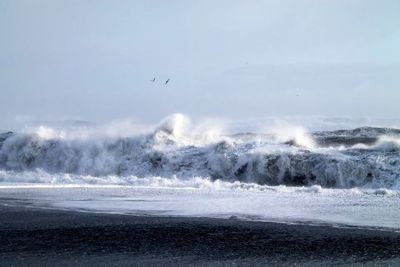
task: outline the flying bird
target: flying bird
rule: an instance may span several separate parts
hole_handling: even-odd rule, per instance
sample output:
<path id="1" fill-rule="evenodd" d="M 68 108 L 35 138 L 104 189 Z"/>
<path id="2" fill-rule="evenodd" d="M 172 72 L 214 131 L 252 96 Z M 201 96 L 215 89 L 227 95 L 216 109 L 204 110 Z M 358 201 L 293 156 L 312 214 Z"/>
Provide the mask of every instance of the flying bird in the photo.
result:
<path id="1" fill-rule="evenodd" d="M 165 81 L 165 85 L 167 85 L 169 83 L 170 79 L 168 79 Z"/>
<path id="2" fill-rule="evenodd" d="M 151 82 L 155 82 L 156 78 L 154 77 L 151 81 Z"/>

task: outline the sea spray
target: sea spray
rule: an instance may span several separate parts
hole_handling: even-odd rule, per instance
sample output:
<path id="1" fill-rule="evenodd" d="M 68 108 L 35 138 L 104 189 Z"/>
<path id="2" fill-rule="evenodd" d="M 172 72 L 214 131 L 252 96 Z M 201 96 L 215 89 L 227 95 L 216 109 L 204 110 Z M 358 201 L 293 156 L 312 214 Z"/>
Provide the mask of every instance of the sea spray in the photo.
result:
<path id="1" fill-rule="evenodd" d="M 128 184 L 133 180 L 126 177 L 146 178 L 153 177 L 186 180 L 195 177 L 203 177 L 212 181 L 219 180 L 233 182 L 253 183 L 261 185 L 318 186 L 334 188 L 345 188 L 362 187 L 395 189 L 399 187 L 400 167 L 399 130 L 391 128 L 377 128 L 365 127 L 348 130 L 317 132 L 309 132 L 301 126 L 282 125 L 278 127 L 271 127 L 263 132 L 228 134 L 222 121 L 208 120 L 194 124 L 186 115 L 176 114 L 169 117 L 148 131 L 129 135 L 125 133 L 100 134 L 98 129 L 107 129 L 103 127 L 68 129 L 56 129 L 46 126 L 40 126 L 30 131 L 2 134 L 0 140 L 0 168 L 3 172 L 16 173 L 38 173 L 36 181 L 33 174 L 28 181 L 61 183 L 72 174 L 75 183 L 80 176 L 84 182 L 103 184 L 121 183 Z M 2 180 L 9 182 L 23 182 L 27 180 L 17 175 L 11 175 L 6 179 L 4 174 Z M 46 172 L 52 179 L 40 179 Z M 16 181 L 10 181 L 11 177 L 15 177 Z M 117 177 L 112 179 L 103 177 Z M 133 127 L 121 127 L 127 129 Z M 94 177 L 89 179 L 83 177 Z"/>

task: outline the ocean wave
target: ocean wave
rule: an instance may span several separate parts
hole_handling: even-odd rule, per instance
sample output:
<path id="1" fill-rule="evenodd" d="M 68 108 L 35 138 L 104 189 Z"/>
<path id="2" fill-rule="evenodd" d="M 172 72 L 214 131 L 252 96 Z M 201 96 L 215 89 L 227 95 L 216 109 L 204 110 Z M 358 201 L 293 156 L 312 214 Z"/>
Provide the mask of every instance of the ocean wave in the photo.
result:
<path id="1" fill-rule="evenodd" d="M 0 135 L 0 169 L 9 173 L 43 172 L 50 175 L 41 182 L 58 183 L 69 180 L 72 175 L 77 175 L 87 183 L 101 183 L 105 178 L 107 183 L 135 183 L 131 178 L 139 179 L 147 177 L 167 177 L 184 181 L 193 177 L 205 177 L 213 181 L 217 180 L 258 184 L 262 185 L 319 186 L 333 188 L 343 188 L 362 187 L 396 189 L 400 188 L 400 157 L 399 143 L 400 131 L 396 129 L 366 127 L 349 130 L 309 133 L 300 127 L 274 129 L 266 133 L 253 133 L 223 134 L 215 127 L 193 125 L 184 115 L 175 115 L 165 120 L 150 132 L 130 137 L 97 137 L 73 138 L 80 135 L 73 135 L 50 128 L 40 127 L 34 131 L 21 133 L 4 133 Z M 24 181 L 19 175 L 14 182 Z M 3 177 L 1 180 L 11 182 L 9 178 Z"/>

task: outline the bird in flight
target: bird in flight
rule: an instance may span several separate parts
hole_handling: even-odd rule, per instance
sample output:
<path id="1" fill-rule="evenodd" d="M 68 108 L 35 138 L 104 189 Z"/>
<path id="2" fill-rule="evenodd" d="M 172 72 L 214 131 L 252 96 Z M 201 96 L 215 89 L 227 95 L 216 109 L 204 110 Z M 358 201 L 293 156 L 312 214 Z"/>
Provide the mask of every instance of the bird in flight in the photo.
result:
<path id="1" fill-rule="evenodd" d="M 168 79 L 165 81 L 165 85 L 167 85 L 169 83 L 170 79 Z"/>
<path id="2" fill-rule="evenodd" d="M 156 78 L 154 77 L 151 81 L 151 82 L 155 82 Z"/>

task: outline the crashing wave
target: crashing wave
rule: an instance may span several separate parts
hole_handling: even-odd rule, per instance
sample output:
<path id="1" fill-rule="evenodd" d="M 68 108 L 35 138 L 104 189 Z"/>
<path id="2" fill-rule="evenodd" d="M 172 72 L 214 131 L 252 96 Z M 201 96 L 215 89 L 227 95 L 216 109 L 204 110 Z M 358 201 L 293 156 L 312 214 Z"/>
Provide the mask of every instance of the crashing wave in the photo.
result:
<path id="1" fill-rule="evenodd" d="M 181 115 L 175 115 L 163 122 L 153 132 L 133 137 L 112 137 L 76 139 L 70 138 L 42 128 L 32 133 L 5 133 L 0 135 L 0 169 L 11 172 L 42 171 L 50 174 L 77 175 L 96 177 L 116 176 L 121 177 L 177 177 L 182 180 L 194 177 L 207 177 L 213 180 L 236 181 L 269 185 L 319 186 L 337 188 L 365 187 L 380 188 L 398 188 L 400 184 L 400 158 L 399 141 L 400 131 L 396 129 L 367 127 L 344 131 L 318 132 L 310 134 L 298 129 L 284 133 L 277 131 L 267 134 L 257 134 L 251 133 L 230 135 L 212 134 L 204 130 L 194 131 L 187 118 Z"/>

